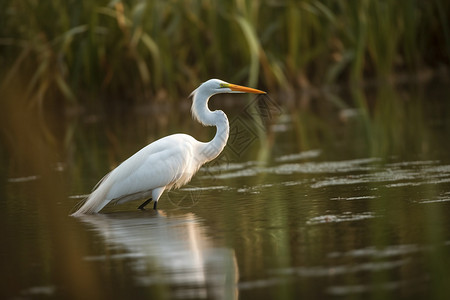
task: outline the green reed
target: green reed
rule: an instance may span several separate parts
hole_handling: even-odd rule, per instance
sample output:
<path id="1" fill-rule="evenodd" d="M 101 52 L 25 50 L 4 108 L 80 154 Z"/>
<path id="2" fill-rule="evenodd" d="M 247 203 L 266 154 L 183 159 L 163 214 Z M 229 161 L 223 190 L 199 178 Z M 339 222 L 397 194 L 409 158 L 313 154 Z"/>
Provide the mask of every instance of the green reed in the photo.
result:
<path id="1" fill-rule="evenodd" d="M 259 82 L 268 89 L 308 87 L 312 85 L 364 83 L 367 79 L 390 80 L 403 73 L 416 74 L 422 70 L 449 64 L 450 36 L 448 20 L 450 4 L 444 0 L 424 1 L 367 0 L 357 1 L 324 0 L 320 1 L 275 1 L 261 0 L 257 1 L 239 0 L 222 2 L 210 0 L 172 1 L 59 1 L 7 0 L 0 3 L 0 88 L 6 89 L 14 78 L 20 78 L 31 106 L 40 106 L 51 99 L 63 99 L 87 103 L 90 95 L 107 99 L 152 99 L 164 97 L 168 91 L 171 95 L 185 95 L 201 81 L 213 77 L 256 86 Z"/>

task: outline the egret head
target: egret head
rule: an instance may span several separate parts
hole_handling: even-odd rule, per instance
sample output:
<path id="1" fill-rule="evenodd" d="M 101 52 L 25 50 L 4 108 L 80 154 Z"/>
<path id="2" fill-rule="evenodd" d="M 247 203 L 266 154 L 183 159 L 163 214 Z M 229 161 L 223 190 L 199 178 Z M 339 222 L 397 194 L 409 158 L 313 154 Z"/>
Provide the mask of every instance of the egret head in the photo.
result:
<path id="1" fill-rule="evenodd" d="M 266 94 L 266 92 L 255 89 L 242 86 L 234 85 L 218 79 L 210 79 L 200 85 L 197 89 L 192 92 L 190 96 L 193 97 L 193 103 L 191 109 L 193 117 L 201 123 L 208 126 L 213 125 L 217 125 L 221 120 L 228 124 L 228 121 L 225 114 L 219 110 L 211 112 L 208 107 L 208 102 L 211 96 L 221 93 L 243 93 Z"/>
<path id="2" fill-rule="evenodd" d="M 191 93 L 191 96 L 193 96 L 197 93 L 208 94 L 206 95 L 210 96 L 221 93 L 247 93 L 262 94 L 266 94 L 266 92 L 259 90 L 247 87 L 231 84 L 222 80 L 216 79 L 210 79 L 199 86 L 196 90 Z"/>

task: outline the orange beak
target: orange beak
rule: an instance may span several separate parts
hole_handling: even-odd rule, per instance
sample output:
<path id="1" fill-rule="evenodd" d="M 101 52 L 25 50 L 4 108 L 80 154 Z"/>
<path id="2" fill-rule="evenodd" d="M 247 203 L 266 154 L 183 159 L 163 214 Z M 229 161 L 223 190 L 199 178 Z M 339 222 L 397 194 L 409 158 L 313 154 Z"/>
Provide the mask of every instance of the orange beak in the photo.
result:
<path id="1" fill-rule="evenodd" d="M 266 92 L 259 90 L 247 87 L 237 85 L 233 84 L 229 84 L 227 87 L 231 89 L 233 91 L 241 92 L 245 93 L 262 94 L 266 94 Z"/>

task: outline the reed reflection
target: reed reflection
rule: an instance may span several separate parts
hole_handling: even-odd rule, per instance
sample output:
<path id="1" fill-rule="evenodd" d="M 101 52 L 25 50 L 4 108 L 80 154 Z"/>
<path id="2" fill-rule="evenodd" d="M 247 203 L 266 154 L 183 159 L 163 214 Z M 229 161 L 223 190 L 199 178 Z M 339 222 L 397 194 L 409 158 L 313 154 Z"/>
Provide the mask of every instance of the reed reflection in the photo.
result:
<path id="1" fill-rule="evenodd" d="M 114 261 L 126 261 L 131 270 L 129 275 L 133 277 L 133 285 L 151 287 L 156 286 L 165 288 L 165 293 L 170 293 L 170 298 L 180 298 L 237 299 L 237 289 L 238 271 L 234 251 L 226 248 L 216 248 L 208 238 L 206 231 L 196 216 L 192 213 L 173 216 L 167 216 L 164 211 L 155 212 L 145 211 L 146 212 L 116 213 L 81 216 L 80 220 L 87 224 L 103 237 L 107 248 L 104 255 L 85 257 L 89 261 L 103 261 L 114 267 Z M 127 272 L 127 270 L 113 267 L 110 272 Z"/>

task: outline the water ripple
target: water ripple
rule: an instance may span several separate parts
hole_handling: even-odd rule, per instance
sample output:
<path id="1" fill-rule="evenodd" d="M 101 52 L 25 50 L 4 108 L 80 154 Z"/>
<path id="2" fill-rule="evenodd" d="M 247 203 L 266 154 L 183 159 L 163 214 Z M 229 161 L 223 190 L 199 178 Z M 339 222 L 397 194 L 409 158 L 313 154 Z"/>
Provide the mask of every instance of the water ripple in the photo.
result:
<path id="1" fill-rule="evenodd" d="M 336 223 L 343 222 L 358 221 L 368 219 L 375 218 L 375 214 L 371 212 L 366 212 L 354 214 L 349 212 L 347 212 L 340 215 L 335 215 L 331 214 L 325 215 L 320 216 L 309 219 L 306 223 L 308 225 L 324 224 L 329 223 Z"/>
<path id="2" fill-rule="evenodd" d="M 274 270 L 270 272 L 278 275 L 288 276 L 313 277 L 318 277 L 337 276 L 341 275 L 361 272 L 366 271 L 375 272 L 379 271 L 392 269 L 397 268 L 403 266 L 409 262 L 409 259 L 402 259 L 398 260 L 390 261 L 370 262 L 367 262 L 354 265 L 338 265 L 330 267 L 331 266 L 314 266 L 310 267 L 306 266 L 289 268 L 283 268 Z"/>
<path id="3" fill-rule="evenodd" d="M 310 150 L 308 151 L 304 151 L 299 153 L 286 155 L 281 156 L 275 159 L 276 162 L 284 162 L 291 161 L 308 159 L 317 157 L 321 154 L 321 150 Z"/>

